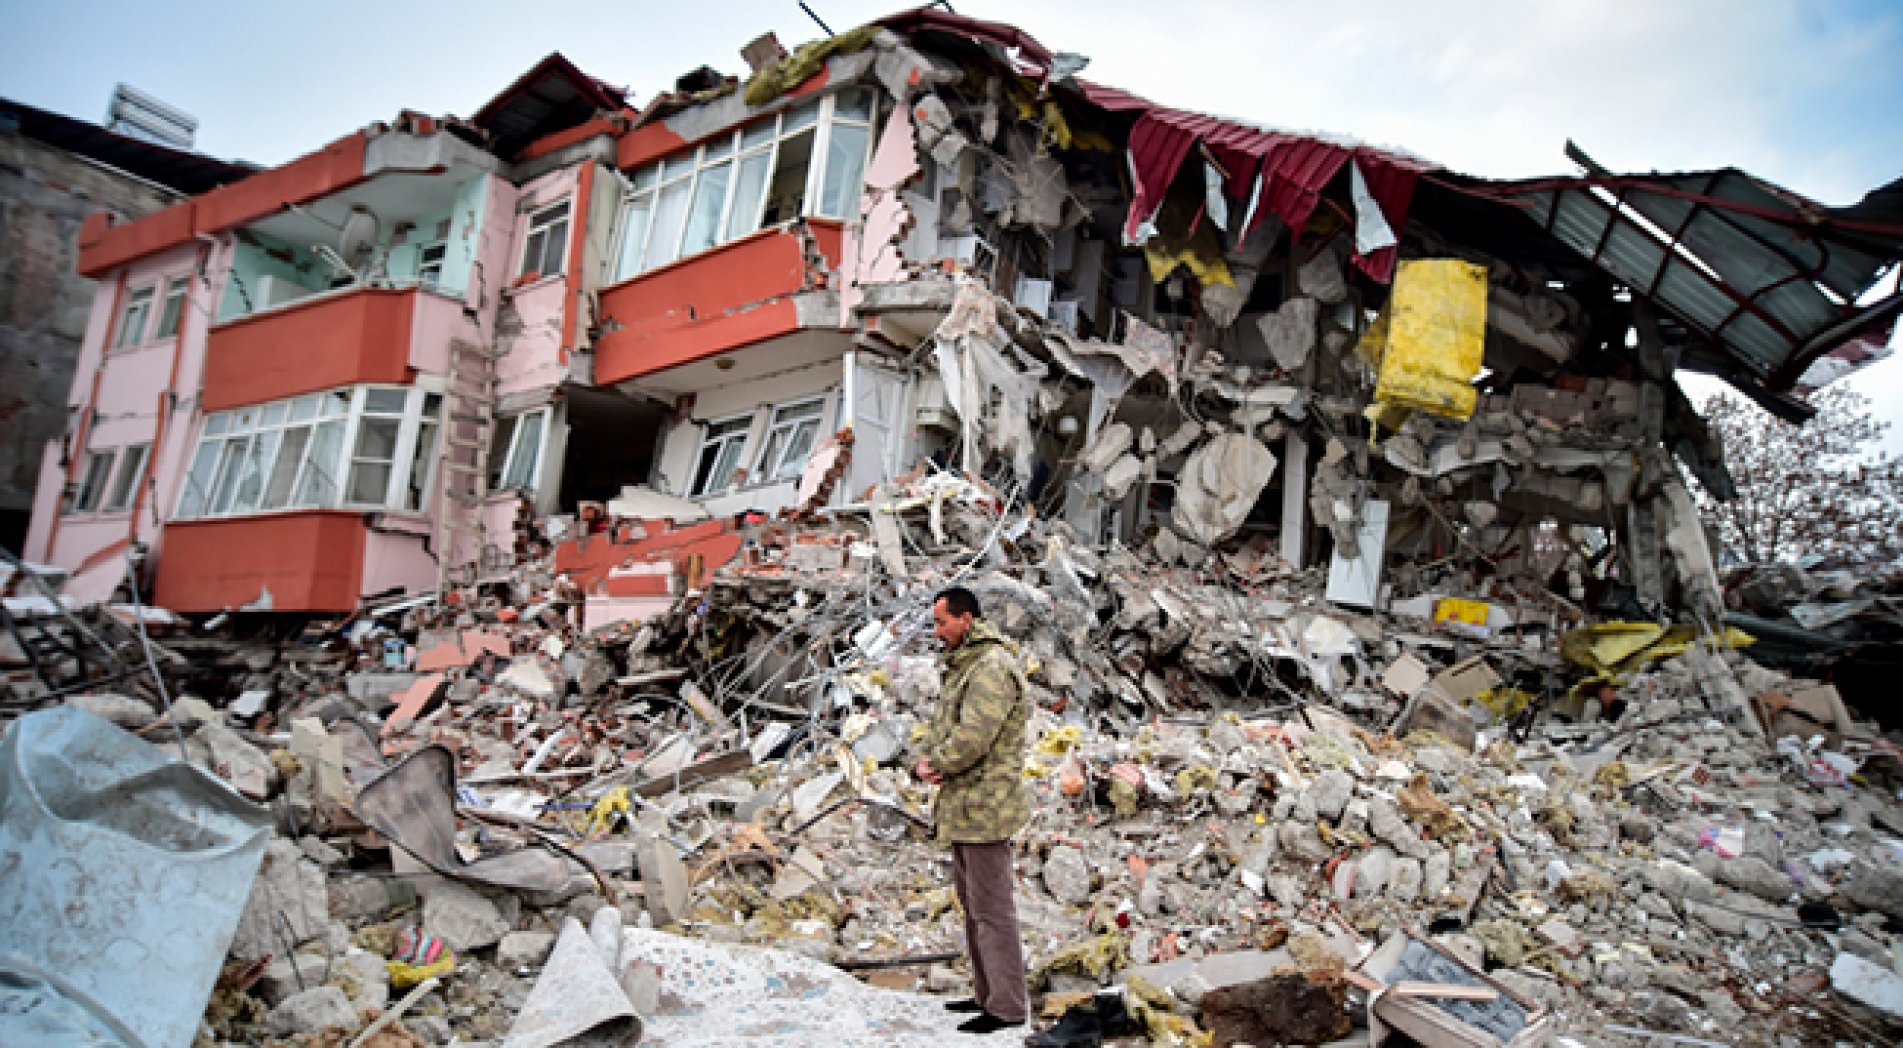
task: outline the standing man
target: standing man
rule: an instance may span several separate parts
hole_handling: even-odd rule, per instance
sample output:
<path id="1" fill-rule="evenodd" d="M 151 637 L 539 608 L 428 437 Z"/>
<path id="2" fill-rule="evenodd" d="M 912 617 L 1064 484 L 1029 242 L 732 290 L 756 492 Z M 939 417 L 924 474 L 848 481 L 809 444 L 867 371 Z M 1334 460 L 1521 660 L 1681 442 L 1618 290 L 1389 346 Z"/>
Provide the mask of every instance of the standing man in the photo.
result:
<path id="1" fill-rule="evenodd" d="M 955 890 L 964 914 L 975 997 L 949 1002 L 949 1011 L 978 1013 L 958 1026 L 961 1032 L 985 1034 L 1027 1021 L 1028 999 L 1015 903 L 1011 837 L 1029 821 L 1029 802 L 1023 785 L 1025 736 L 1029 702 L 1014 648 L 981 615 L 977 597 L 963 587 L 941 591 L 933 605 L 934 634 L 945 647 L 943 685 L 914 769 L 919 780 L 940 787 L 934 814 L 935 837 L 952 846 Z"/>

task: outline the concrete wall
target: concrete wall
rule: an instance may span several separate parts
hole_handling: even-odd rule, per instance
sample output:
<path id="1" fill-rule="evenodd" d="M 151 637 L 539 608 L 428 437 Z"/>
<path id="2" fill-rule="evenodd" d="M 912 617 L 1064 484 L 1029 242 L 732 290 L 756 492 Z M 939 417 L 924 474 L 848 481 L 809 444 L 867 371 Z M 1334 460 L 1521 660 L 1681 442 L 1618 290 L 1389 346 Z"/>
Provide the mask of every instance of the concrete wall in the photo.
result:
<path id="1" fill-rule="evenodd" d="M 153 212 L 179 198 L 174 193 L 12 133 L 0 132 L 0 546 L 21 551 L 47 441 L 59 438 L 67 426 L 66 405 L 79 350 L 93 302 L 94 282 L 76 274 L 77 230 L 87 213 L 104 208 L 129 217 Z"/>

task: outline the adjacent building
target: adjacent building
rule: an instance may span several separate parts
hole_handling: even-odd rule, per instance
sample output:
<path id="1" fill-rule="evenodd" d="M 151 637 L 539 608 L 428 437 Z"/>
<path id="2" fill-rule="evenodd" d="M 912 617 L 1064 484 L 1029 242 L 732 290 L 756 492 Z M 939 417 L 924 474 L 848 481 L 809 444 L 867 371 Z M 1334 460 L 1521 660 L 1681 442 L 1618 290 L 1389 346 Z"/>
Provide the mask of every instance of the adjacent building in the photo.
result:
<path id="1" fill-rule="evenodd" d="M 1069 521 L 1081 541 L 1156 542 L 1187 563 L 1240 534 L 1294 565 L 1347 561 L 1343 599 L 1376 602 L 1385 550 L 1427 555 L 1484 536 L 1498 550 L 1552 522 L 1590 530 L 1624 552 L 1621 581 L 1646 606 L 1710 595 L 1710 566 L 1677 463 L 1722 491 L 1723 461 L 1670 377 L 1675 367 L 1716 373 L 1792 418 L 1807 410 L 1790 392 L 1818 359 L 1885 334 L 1903 300 L 1864 294 L 1903 253 L 1903 228 L 1878 203 L 1827 210 L 1734 170 L 1633 178 L 1597 171 L 1514 184 L 1471 179 L 1395 151 L 1177 110 L 1077 76 L 1084 63 L 1004 26 L 924 8 L 787 52 L 768 36 L 747 47 L 748 78 L 697 69 L 642 106 L 552 54 L 468 119 L 410 114 L 344 135 L 304 157 L 134 219 L 94 214 L 79 233 L 77 272 L 96 282 L 63 435 L 45 444 L 26 555 L 70 569 L 75 597 L 106 598 L 135 564 L 156 602 L 177 611 L 336 612 L 509 572 L 526 518 L 570 519 L 592 502 L 628 518 L 834 510 L 885 497 L 884 483 L 923 467 L 956 470 Z"/>

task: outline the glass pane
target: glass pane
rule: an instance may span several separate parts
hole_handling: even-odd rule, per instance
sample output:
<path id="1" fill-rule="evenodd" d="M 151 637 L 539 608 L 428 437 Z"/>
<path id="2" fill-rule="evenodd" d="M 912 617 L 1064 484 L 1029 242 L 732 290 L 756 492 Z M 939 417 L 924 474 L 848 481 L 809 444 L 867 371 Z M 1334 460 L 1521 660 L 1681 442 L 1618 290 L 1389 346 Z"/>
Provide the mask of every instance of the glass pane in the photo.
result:
<path id="1" fill-rule="evenodd" d="M 538 411 L 521 416 L 518 423 L 508 473 L 503 482 L 503 488 L 511 490 L 534 487 L 545 413 Z"/>
<path id="2" fill-rule="evenodd" d="M 815 132 L 808 130 L 779 143 L 762 225 L 769 226 L 792 220 L 803 213 L 809 163 L 812 156 Z"/>
<path id="3" fill-rule="evenodd" d="M 713 472 L 710 490 L 724 490 L 733 484 L 733 475 L 739 464 L 744 441 L 738 437 L 723 442 L 720 446 Z"/>
<path id="4" fill-rule="evenodd" d="M 816 122 L 820 103 L 820 99 L 812 99 L 786 111 L 782 118 L 782 134 L 789 134 L 803 128 L 812 127 Z"/>
<path id="5" fill-rule="evenodd" d="M 807 418 L 816 418 L 820 415 L 823 408 L 824 400 L 816 400 L 776 409 L 775 414 L 775 423 L 779 422 Z"/>
<path id="6" fill-rule="evenodd" d="M 204 432 L 206 436 L 214 436 L 221 435 L 228 431 L 232 417 L 227 413 L 219 413 L 209 416 L 206 421 Z"/>
<path id="7" fill-rule="evenodd" d="M 121 456 L 119 468 L 110 494 L 103 508 L 109 511 L 120 511 L 130 507 L 144 467 L 148 446 L 136 445 L 126 449 Z"/>
<path id="8" fill-rule="evenodd" d="M 436 419 L 440 414 L 441 408 L 444 398 L 442 394 L 434 393 L 426 393 L 424 399 L 422 417 L 426 420 Z"/>
<path id="9" fill-rule="evenodd" d="M 631 175 L 630 179 L 635 191 L 644 191 L 652 188 L 657 182 L 659 171 L 659 165 L 651 164 L 638 170 Z"/>
<path id="10" fill-rule="evenodd" d="M 319 409 L 319 398 L 313 395 L 298 398 L 292 402 L 289 419 L 293 422 L 308 421 L 316 417 Z"/>
<path id="11" fill-rule="evenodd" d="M 349 412 L 352 395 L 350 389 L 341 389 L 322 394 L 323 414 L 327 417 L 341 417 Z"/>
<path id="12" fill-rule="evenodd" d="M 365 412 L 375 414 L 403 414 L 408 398 L 408 391 L 403 389 L 371 388 L 366 391 Z"/>
<path id="13" fill-rule="evenodd" d="M 238 410 L 232 414 L 231 431 L 236 434 L 255 430 L 259 414 L 258 410 L 254 408 Z"/>
<path id="14" fill-rule="evenodd" d="M 702 251 L 714 245 L 732 171 L 732 163 L 722 162 L 716 166 L 704 169 L 698 180 L 682 249 L 683 257 Z"/>
<path id="15" fill-rule="evenodd" d="M 751 426 L 751 416 L 741 416 L 710 424 L 708 431 L 707 439 L 712 440 L 734 434 L 744 434 Z"/>
<path id="16" fill-rule="evenodd" d="M 781 464 L 780 476 L 796 475 L 802 471 L 806 460 L 814 446 L 819 429 L 818 419 L 814 418 L 801 423 L 794 429 Z"/>
<path id="17" fill-rule="evenodd" d="M 776 125 L 773 119 L 769 118 L 763 120 L 742 132 L 741 148 L 743 152 L 757 148 L 771 142 L 776 135 Z"/>
<path id="18" fill-rule="evenodd" d="M 546 237 L 542 244 L 542 255 L 538 270 L 543 276 L 559 275 L 565 271 L 568 230 L 568 223 L 565 219 L 549 227 Z"/>
<path id="19" fill-rule="evenodd" d="M 661 182 L 666 183 L 680 179 L 692 173 L 698 166 L 697 153 L 691 152 L 686 154 L 668 159 L 662 163 Z"/>
<path id="20" fill-rule="evenodd" d="M 740 164 L 732 203 L 722 240 L 730 240 L 755 230 L 772 158 L 770 151 L 762 151 L 742 158 Z"/>
<path id="21" fill-rule="evenodd" d="M 168 290 L 162 308 L 155 338 L 162 339 L 175 336 L 178 331 L 185 289 L 185 280 L 174 280 L 168 286 Z"/>
<path id="22" fill-rule="evenodd" d="M 278 426 L 283 424 L 288 413 L 289 405 L 282 402 L 268 405 L 262 410 L 261 421 L 262 426 Z"/>
<path id="23" fill-rule="evenodd" d="M 268 510 L 283 508 L 289 504 L 293 486 L 306 449 L 309 443 L 311 431 L 309 427 L 295 427 L 284 432 L 279 450 L 271 470 L 260 508 Z"/>
<path id="24" fill-rule="evenodd" d="M 824 183 L 819 214 L 842 219 L 856 217 L 862 189 L 864 160 L 869 136 L 869 128 L 845 124 L 833 124 L 827 154 Z"/>
<path id="25" fill-rule="evenodd" d="M 690 181 L 681 181 L 666 186 L 661 190 L 655 209 L 652 234 L 644 268 L 653 269 L 671 262 L 680 257 L 679 242 L 686 221 L 692 185 Z"/>
<path id="26" fill-rule="evenodd" d="M 731 156 L 734 148 L 734 136 L 726 135 L 705 145 L 703 153 L 702 164 L 721 160 Z"/>
<path id="27" fill-rule="evenodd" d="M 505 416 L 497 419 L 489 454 L 488 489 L 500 491 L 502 474 L 506 466 L 508 450 L 512 445 L 513 432 L 517 421 L 517 416 Z"/>
<path id="28" fill-rule="evenodd" d="M 250 457 L 251 437 L 227 440 L 224 444 L 218 471 L 218 477 L 210 509 L 214 515 L 229 512 L 234 500 L 245 461 Z"/>
<path id="29" fill-rule="evenodd" d="M 625 279 L 640 272 L 640 258 L 650 223 L 653 197 L 648 196 L 629 203 L 624 210 L 621 246 L 616 273 L 617 279 Z"/>
<path id="30" fill-rule="evenodd" d="M 840 93 L 835 104 L 835 117 L 861 121 L 870 121 L 872 101 L 871 93 L 861 90 L 853 90 Z"/>
<path id="31" fill-rule="evenodd" d="M 392 468 L 390 464 L 359 461 L 353 464 L 350 480 L 348 502 L 358 504 L 384 504 Z"/>
<path id="32" fill-rule="evenodd" d="M 778 476 L 780 459 L 788 433 L 785 428 L 776 428 L 769 433 L 759 466 L 764 479 Z"/>
<path id="33" fill-rule="evenodd" d="M 340 465 L 343 431 L 342 421 L 325 421 L 316 427 L 298 488 L 296 504 L 302 506 L 322 506 L 334 504 L 338 493 L 337 479 Z"/>
<path id="34" fill-rule="evenodd" d="M 429 467 L 433 459 L 438 426 L 434 421 L 425 420 L 419 427 L 416 445 L 405 483 L 403 509 L 414 511 L 420 507 L 425 487 L 429 479 Z"/>
<path id="35" fill-rule="evenodd" d="M 243 513 L 256 511 L 263 493 L 265 477 L 273 462 L 282 434 L 281 429 L 263 432 L 253 440 L 252 446 L 241 467 L 239 481 L 231 512 Z"/>
<path id="36" fill-rule="evenodd" d="M 211 488 L 222 442 L 217 440 L 203 440 L 196 450 L 191 468 L 188 474 L 177 514 L 183 518 L 195 517 L 204 511 Z"/>
<path id="37" fill-rule="evenodd" d="M 375 460 L 389 462 L 394 458 L 400 420 L 370 417 L 365 417 L 360 421 L 357 437 L 357 442 L 353 457 L 360 460 Z"/>

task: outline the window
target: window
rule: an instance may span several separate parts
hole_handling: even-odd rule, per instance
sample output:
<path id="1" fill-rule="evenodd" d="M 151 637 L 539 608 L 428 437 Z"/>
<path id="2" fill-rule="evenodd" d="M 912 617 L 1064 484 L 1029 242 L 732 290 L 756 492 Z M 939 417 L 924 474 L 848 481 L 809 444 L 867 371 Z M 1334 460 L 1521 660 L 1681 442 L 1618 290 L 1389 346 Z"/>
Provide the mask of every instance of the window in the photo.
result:
<path id="1" fill-rule="evenodd" d="M 436 289 L 441 285 L 442 275 L 446 253 L 446 242 L 433 243 L 420 247 L 417 277 L 418 283 L 425 288 Z"/>
<path id="2" fill-rule="evenodd" d="M 125 303 L 114 348 L 122 348 L 140 345 L 145 341 L 145 331 L 149 323 L 155 287 L 145 287 L 130 292 Z"/>
<path id="3" fill-rule="evenodd" d="M 807 102 L 706 143 L 695 150 L 633 171 L 622 213 L 616 279 L 624 279 L 769 226 L 809 214 L 840 218 L 856 218 L 871 138 L 874 103 L 870 91 L 852 90 Z"/>
<path id="4" fill-rule="evenodd" d="M 142 480 L 150 448 L 148 443 L 128 447 L 121 458 L 118 473 L 102 509 L 107 512 L 120 512 L 130 508 L 136 495 L 138 483 Z"/>
<path id="5" fill-rule="evenodd" d="M 404 492 L 402 508 L 409 511 L 419 511 L 430 478 L 431 466 L 435 460 L 436 440 L 443 395 L 432 393 L 425 396 L 423 410 Z"/>
<path id="6" fill-rule="evenodd" d="M 182 311 L 189 285 L 190 277 L 176 277 L 168 282 L 165 296 L 161 304 L 157 328 L 154 334 L 154 339 L 161 340 L 175 337 L 179 331 Z"/>
<path id="7" fill-rule="evenodd" d="M 493 491 L 534 490 L 538 480 L 543 436 L 550 410 L 545 408 L 499 419 L 491 447 L 489 487 Z"/>
<path id="8" fill-rule="evenodd" d="M 75 513 L 90 513 L 96 509 L 108 481 L 115 455 L 114 451 L 89 453 L 79 488 L 74 496 L 71 511 Z"/>
<path id="9" fill-rule="evenodd" d="M 179 518 L 232 515 L 296 508 L 354 507 L 414 510 L 418 501 L 409 486 L 423 483 L 412 475 L 427 468 L 428 449 L 433 447 L 442 396 L 406 387 L 350 387 L 207 416 L 178 507 Z"/>
<path id="10" fill-rule="evenodd" d="M 569 202 L 565 200 L 532 213 L 525 243 L 521 275 L 536 274 L 546 277 L 563 273 L 569 226 Z"/>
<path id="11" fill-rule="evenodd" d="M 758 479 L 767 482 L 799 477 L 804 468 L 806 459 L 817 441 L 823 409 L 823 398 L 775 408 L 760 460 Z"/>
<path id="12" fill-rule="evenodd" d="M 709 423 L 697 460 L 690 497 L 699 497 L 723 491 L 732 486 L 743 448 L 752 423 L 750 414 Z"/>

